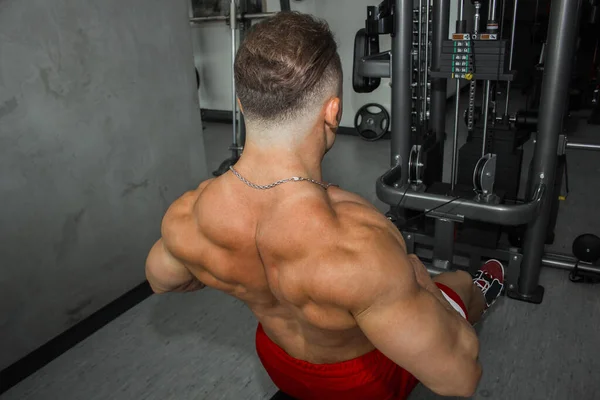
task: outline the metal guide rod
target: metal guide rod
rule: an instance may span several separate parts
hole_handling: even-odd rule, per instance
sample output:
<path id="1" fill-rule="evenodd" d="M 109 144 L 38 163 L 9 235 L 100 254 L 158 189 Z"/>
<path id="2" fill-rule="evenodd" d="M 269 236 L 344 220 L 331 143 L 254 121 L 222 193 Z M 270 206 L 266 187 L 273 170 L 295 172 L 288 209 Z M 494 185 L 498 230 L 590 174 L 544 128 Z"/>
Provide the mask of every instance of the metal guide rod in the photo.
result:
<path id="1" fill-rule="evenodd" d="M 486 80 L 484 86 L 483 114 L 483 119 L 484 127 L 483 125 L 482 146 L 482 158 L 486 153 L 486 146 L 488 129 L 489 109 L 490 100 L 491 82 L 490 80 Z M 496 24 L 495 26 L 496 14 L 496 0 L 490 0 L 488 14 L 487 29 L 487 33 L 495 33 L 499 30 Z"/>
<path id="2" fill-rule="evenodd" d="M 431 67 L 433 71 L 440 69 L 443 41 L 448 39 L 450 6 L 450 0 L 433 0 L 432 13 L 432 34 Z M 433 78 L 431 84 L 431 127 L 436 136 L 436 140 L 441 143 L 445 140 L 447 91 L 447 79 L 437 78 Z"/>
<path id="3" fill-rule="evenodd" d="M 475 9 L 474 20 L 474 26 L 473 31 L 474 29 L 474 34 L 478 34 L 479 33 L 481 17 L 481 12 L 480 14 L 481 6 L 481 2 L 479 1 L 475 1 L 474 5 Z"/>
<path id="4" fill-rule="evenodd" d="M 401 165 L 403 171 L 408 172 L 408 164 L 411 147 L 411 136 L 412 130 L 411 126 L 412 114 L 412 86 L 413 62 L 411 57 L 405 56 L 412 53 L 413 19 L 413 0 L 394 0 L 395 9 L 394 16 L 394 33 L 392 37 L 392 103 L 392 113 L 394 117 L 392 121 L 391 150 L 391 166 Z M 408 173 L 404 173 L 400 180 L 405 183 L 408 178 Z"/>
<path id="5" fill-rule="evenodd" d="M 426 0 L 426 17 L 425 40 L 425 58 L 424 81 L 425 82 L 424 89 L 424 100 L 423 100 L 425 107 L 425 128 L 427 132 L 428 127 L 427 106 L 428 93 L 429 67 L 429 58 L 430 26 L 430 0 Z"/>
<path id="6" fill-rule="evenodd" d="M 458 143 L 459 123 L 460 101 L 460 79 L 456 79 L 455 108 L 453 140 L 452 165 L 451 168 L 451 190 L 454 191 L 457 179 Z M 457 33 L 465 33 L 461 31 L 465 27 L 464 18 L 464 0 L 458 0 L 458 18 L 456 26 Z"/>
<path id="7" fill-rule="evenodd" d="M 460 109 L 460 80 L 456 78 L 455 108 L 454 123 L 453 146 L 452 158 L 451 177 L 451 188 L 453 192 L 456 186 L 457 178 L 457 168 L 458 146 L 459 117 Z"/>
<path id="8" fill-rule="evenodd" d="M 576 260 L 566 261 L 560 260 L 551 257 L 553 256 L 549 254 L 542 258 L 542 265 L 546 267 L 565 270 L 569 271 L 574 269 L 576 264 Z M 446 269 L 431 265 L 431 263 L 425 262 L 423 263 L 431 276 L 436 276 L 448 272 Z M 585 272 L 589 272 L 593 273 L 600 274 L 600 266 L 592 265 L 591 264 L 579 263 L 577 265 L 578 269 Z M 464 268 L 468 267 L 467 265 L 463 265 Z"/>
<path id="9" fill-rule="evenodd" d="M 417 89 L 417 99 L 419 96 L 423 96 L 423 86 L 425 86 L 422 77 L 422 44 L 423 40 L 422 31 L 422 21 L 423 23 L 422 14 L 423 8 L 422 4 L 422 0 L 419 0 L 418 8 L 418 39 L 417 72 L 417 80 L 418 84 Z M 418 106 L 419 110 L 417 116 L 417 125 L 420 130 L 422 127 L 422 121 L 424 120 L 425 108 L 424 98 L 421 98 Z"/>
<path id="10" fill-rule="evenodd" d="M 220 21 L 223 22 L 232 20 L 230 16 L 218 15 L 213 16 L 208 16 L 194 17 L 189 19 L 192 24 L 196 24 L 208 22 L 216 22 Z M 277 12 L 266 12 L 262 13 L 248 13 L 235 16 L 238 21 L 244 20 L 261 19 L 268 18 L 273 16 L 277 14 Z"/>
<path id="11" fill-rule="evenodd" d="M 537 141 L 528 184 L 530 190 L 540 184 L 554 188 L 556 171 L 558 140 L 563 128 L 563 118 L 565 114 L 577 37 L 581 0 L 554 0 L 551 5 L 546 60 L 542 85 Z M 521 271 L 515 293 L 510 294 L 511 297 L 534 302 L 541 301 L 543 289 L 538 286 L 540 271 L 552 206 L 552 201 L 545 201 L 538 218 L 528 225 L 524 241 L 524 252 Z"/>
<path id="12" fill-rule="evenodd" d="M 238 114 L 237 112 L 238 120 L 238 140 L 240 151 L 242 153 L 246 143 L 247 132 L 246 127 L 245 118 L 239 107 L 236 97 L 236 104 L 238 107 Z M 239 23 L 237 41 L 238 39 L 238 45 L 244 42 L 247 32 L 252 23 L 250 20 L 246 20 Z M 241 4 L 248 6 L 247 2 Z M 241 10 L 244 11 L 244 9 Z"/>
<path id="13" fill-rule="evenodd" d="M 515 40 L 516 24 L 517 18 L 518 4 L 519 0 L 514 0 L 514 4 L 512 24 L 511 39 L 510 51 L 509 56 L 509 70 L 512 70 L 514 49 Z M 511 87 L 511 81 L 508 80 L 507 87 L 504 116 L 507 116 L 509 112 L 510 97 Z"/>
<path id="14" fill-rule="evenodd" d="M 483 104 L 484 111 L 483 124 L 484 124 L 483 128 L 482 145 L 482 157 L 486 155 L 486 148 L 488 125 L 489 108 L 491 84 L 490 80 L 486 80 L 484 90 L 484 106 Z"/>
<path id="15" fill-rule="evenodd" d="M 596 151 L 600 151 L 600 144 L 584 143 L 571 142 L 567 142 L 566 144 L 566 148 L 570 150 L 583 150 Z"/>
<path id="16" fill-rule="evenodd" d="M 235 0 L 231 0 L 230 5 L 230 17 L 231 39 L 231 60 L 232 72 L 231 76 L 232 90 L 232 135 L 233 133 L 232 149 L 231 149 L 233 157 L 239 157 L 239 146 L 237 134 L 237 97 L 235 81 L 235 61 L 237 50 L 237 43 L 236 39 L 237 33 L 237 6 Z"/>
<path id="17" fill-rule="evenodd" d="M 488 15 L 488 23 L 497 21 L 496 20 L 496 15 L 497 1 L 495 0 L 490 0 L 489 4 Z"/>
<path id="18" fill-rule="evenodd" d="M 469 95 L 469 99 L 467 115 L 467 119 L 468 131 L 471 132 L 474 130 L 474 118 L 475 98 L 476 94 L 477 84 L 476 80 L 472 80 L 470 84 Z M 475 1 L 474 5 L 475 9 L 474 20 L 474 27 L 473 32 L 475 35 L 479 34 L 480 21 L 481 17 L 480 11 L 481 7 L 481 2 Z"/>

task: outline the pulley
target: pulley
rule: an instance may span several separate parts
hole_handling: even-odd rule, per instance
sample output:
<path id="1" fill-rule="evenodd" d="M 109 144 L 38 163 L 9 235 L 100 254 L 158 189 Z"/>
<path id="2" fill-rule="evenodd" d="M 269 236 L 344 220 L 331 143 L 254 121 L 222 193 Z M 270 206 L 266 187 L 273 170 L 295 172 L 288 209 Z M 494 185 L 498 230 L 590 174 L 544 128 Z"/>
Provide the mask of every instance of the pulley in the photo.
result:
<path id="1" fill-rule="evenodd" d="M 477 193 L 487 195 L 492 194 L 493 192 L 495 180 L 496 164 L 497 158 L 495 154 L 487 154 L 478 160 L 474 170 L 473 181 L 474 189 Z"/>
<path id="2" fill-rule="evenodd" d="M 423 149 L 421 145 L 414 145 L 410 151 L 409 160 L 408 177 L 409 183 L 415 185 L 419 185 L 423 183 L 424 174 L 425 168 L 425 157 Z"/>

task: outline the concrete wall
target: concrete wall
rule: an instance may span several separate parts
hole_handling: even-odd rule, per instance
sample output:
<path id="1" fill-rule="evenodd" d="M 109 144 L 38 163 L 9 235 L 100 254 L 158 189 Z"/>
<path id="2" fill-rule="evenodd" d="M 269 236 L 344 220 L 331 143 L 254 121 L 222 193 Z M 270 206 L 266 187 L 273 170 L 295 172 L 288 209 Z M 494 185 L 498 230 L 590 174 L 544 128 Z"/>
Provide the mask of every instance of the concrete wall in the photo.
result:
<path id="1" fill-rule="evenodd" d="M 168 205 L 184 191 L 194 187 L 207 175 L 195 82 L 187 0 L 106 0 L 95 2 L 64 0 L 1 0 L 0 8 L 0 197 L 2 204 L 0 219 L 0 370 L 143 281 L 145 257 L 153 241 L 158 238 L 161 218 Z"/>
<path id="2" fill-rule="evenodd" d="M 339 50 L 345 74 L 344 81 L 344 114 L 341 125 L 350 127 L 354 125 L 354 117 L 359 108 L 368 103 L 380 103 L 390 111 L 391 93 L 388 79 L 383 79 L 379 88 L 370 94 L 358 94 L 353 91 L 351 77 L 353 66 L 354 40 L 357 31 L 364 26 L 367 6 L 380 4 L 381 0 L 306 0 L 300 1 L 291 0 L 292 10 L 313 14 L 328 21 L 339 45 Z M 231 111 L 232 107 L 231 92 L 231 37 L 229 27 L 223 23 L 216 22 L 194 27 L 193 31 L 195 60 L 201 76 L 202 84 L 200 91 L 200 101 L 202 108 Z M 457 13 L 457 0 L 451 0 L 450 33 L 455 31 L 455 21 Z M 380 38 L 380 47 L 383 52 L 391 48 L 391 37 L 383 34 Z M 267 0 L 267 11 L 279 11 L 279 0 Z M 472 5 L 466 0 L 465 5 L 466 15 L 472 15 Z M 449 96 L 454 94 L 455 84 L 449 84 Z"/>

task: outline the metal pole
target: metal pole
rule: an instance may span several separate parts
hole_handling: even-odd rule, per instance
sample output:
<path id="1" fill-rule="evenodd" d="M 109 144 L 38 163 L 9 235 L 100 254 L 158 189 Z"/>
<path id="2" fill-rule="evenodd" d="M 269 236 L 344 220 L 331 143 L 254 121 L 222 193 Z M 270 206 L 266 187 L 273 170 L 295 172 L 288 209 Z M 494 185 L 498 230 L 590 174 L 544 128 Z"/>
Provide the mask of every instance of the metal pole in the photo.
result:
<path id="1" fill-rule="evenodd" d="M 231 20 L 231 16 L 219 15 L 213 16 L 206 16 L 196 17 L 190 18 L 190 22 L 194 24 L 198 24 L 208 22 L 215 22 L 219 21 L 222 22 L 226 21 Z M 266 12 L 262 13 L 252 13 L 237 15 L 236 18 L 239 21 L 243 20 L 262 19 L 271 17 L 277 14 L 276 12 Z"/>
<path id="2" fill-rule="evenodd" d="M 567 270 L 573 270 L 577 264 L 577 268 L 585 272 L 591 272 L 595 273 L 600 274 L 600 266 L 584 263 L 577 263 L 577 260 L 573 259 L 566 259 L 558 258 L 550 254 L 546 254 L 542 259 L 542 265 L 546 267 Z"/>
<path id="3" fill-rule="evenodd" d="M 245 14 L 238 18 L 247 19 L 263 19 L 268 18 L 274 16 L 279 13 L 275 12 L 265 12 L 261 13 L 249 13 Z"/>
<path id="4" fill-rule="evenodd" d="M 556 269 L 560 269 L 570 271 L 575 268 L 575 261 L 565 261 L 549 258 L 544 257 L 542 260 L 543 266 Z M 431 276 L 436 276 L 443 273 L 449 272 L 448 270 L 442 267 L 436 266 L 434 262 L 430 263 L 426 262 L 423 262 Z M 600 274 L 600 266 L 592 265 L 584 263 L 578 263 L 578 269 L 585 272 Z M 469 267 L 466 265 L 459 265 L 463 267 Z"/>
<path id="5" fill-rule="evenodd" d="M 453 146 L 452 158 L 451 175 L 451 187 L 452 191 L 454 191 L 457 179 L 457 169 L 458 147 L 458 136 L 460 116 L 460 80 L 456 78 L 455 108 L 454 123 Z"/>
<path id="6" fill-rule="evenodd" d="M 429 56 L 430 28 L 430 0 L 426 0 L 426 17 L 425 40 L 425 59 L 424 82 L 424 101 L 425 119 L 424 125 L 426 132 L 428 129 L 428 120 L 427 113 L 428 85 L 429 77 L 428 73 L 429 69 Z"/>
<path id="7" fill-rule="evenodd" d="M 489 112 L 490 95 L 491 87 L 491 81 L 486 80 L 484 85 L 483 110 L 483 114 L 484 124 L 483 128 L 482 149 L 482 158 L 486 153 L 486 146 L 488 126 Z M 496 33 L 498 30 L 498 25 L 496 19 L 496 0 L 490 0 L 489 5 L 487 27 L 486 31 L 489 33 Z"/>
<path id="8" fill-rule="evenodd" d="M 238 113 L 238 123 L 239 127 L 238 136 L 238 149 L 239 147 L 238 155 L 241 155 L 245 146 L 246 140 L 246 128 L 244 116 L 240 109 Z M 244 41 L 247 31 L 252 25 L 251 19 L 244 19 L 240 22 L 238 31 L 239 33 L 238 39 L 240 44 Z M 240 10 L 243 16 L 249 15 L 244 13 L 246 13 L 249 7 L 250 0 L 240 0 Z M 236 99 L 236 106 L 237 104 L 237 97 Z"/>
<path id="9" fill-rule="evenodd" d="M 431 66 L 432 70 L 438 70 L 441 66 L 441 57 L 443 41 L 448 39 L 449 28 L 450 0 L 433 0 L 432 19 L 432 55 Z M 447 79 L 433 78 L 431 84 L 431 108 L 432 128 L 438 142 L 443 143 L 445 135 L 447 92 Z"/>
<path id="10" fill-rule="evenodd" d="M 536 149 L 531 167 L 531 177 L 528 184 L 530 193 L 538 184 L 543 184 L 550 188 L 554 187 L 557 159 L 558 139 L 563 127 L 563 119 L 566 109 L 571 72 L 578 29 L 579 14 L 581 7 L 581 0 L 554 0 L 551 5 L 546 64 L 543 78 Z M 529 225 L 525 235 L 523 260 L 517 288 L 509 296 L 527 301 L 538 302 L 542 301 L 543 289 L 538 284 L 548 225 L 552 207 L 552 200 L 547 195 L 538 218 Z"/>
<path id="11" fill-rule="evenodd" d="M 394 166 L 398 164 L 402 166 L 401 183 L 407 182 L 408 176 L 408 161 L 411 148 L 412 97 L 411 80 L 413 65 L 410 55 L 412 50 L 413 22 L 413 5 L 412 0 L 395 0 L 394 29 L 392 40 L 392 123 L 393 127 L 391 138 L 391 164 Z"/>
<path id="12" fill-rule="evenodd" d="M 419 102 L 418 108 L 417 119 L 418 129 L 421 130 L 422 128 L 422 121 L 424 120 L 425 108 L 425 102 L 426 100 L 423 96 L 423 89 L 424 83 L 422 79 L 422 44 L 423 40 L 422 33 L 422 0 L 419 0 L 418 7 L 419 7 L 418 12 L 418 37 L 417 72 L 417 80 L 418 84 L 416 94 L 417 92 L 417 98 Z M 419 99 L 420 96 L 424 98 Z"/>
<path id="13" fill-rule="evenodd" d="M 512 70 L 514 50 L 515 37 L 517 16 L 518 6 L 518 0 L 514 0 L 514 5 L 512 25 L 511 40 L 509 59 L 509 70 Z M 505 107 L 505 111 L 504 116 L 507 116 L 509 112 L 509 108 L 511 87 L 511 81 L 508 81 L 507 86 L 506 98 Z"/>
<path id="14" fill-rule="evenodd" d="M 477 87 L 477 83 L 476 80 L 472 80 L 470 84 L 469 93 L 469 98 L 467 114 L 467 121 L 468 131 L 470 135 L 474 130 L 474 119 L 475 99 Z M 480 11 L 481 7 L 481 2 L 475 0 L 474 5 L 475 9 L 473 34 L 475 35 L 479 34 L 481 15 Z"/>
<path id="15" fill-rule="evenodd" d="M 235 61 L 237 50 L 237 42 L 236 38 L 237 34 L 237 6 L 235 0 L 231 0 L 230 5 L 230 17 L 231 39 L 231 60 L 232 72 L 231 76 L 232 90 L 232 138 L 233 138 L 231 151 L 234 158 L 239 156 L 239 146 L 237 134 L 237 97 L 235 81 Z"/>
<path id="16" fill-rule="evenodd" d="M 196 17 L 190 18 L 190 22 L 195 24 L 207 22 L 214 22 L 219 21 L 223 22 L 229 20 L 228 16 L 222 15 L 216 15 L 214 16 L 206 16 Z"/>
<path id="17" fill-rule="evenodd" d="M 567 149 L 572 150 L 583 150 L 596 151 L 600 151 L 600 144 L 583 143 L 567 142 L 566 147 Z"/>
<path id="18" fill-rule="evenodd" d="M 485 81 L 484 93 L 483 116 L 484 121 L 482 143 L 482 158 L 486 153 L 486 146 L 488 126 L 489 108 L 491 84 L 492 83 L 488 80 Z"/>
<path id="19" fill-rule="evenodd" d="M 458 143 L 460 103 L 460 79 L 456 79 L 455 108 L 453 140 L 452 165 L 451 170 L 451 190 L 454 191 L 457 179 Z M 464 18 L 464 0 L 458 0 L 458 7 L 457 33 L 463 33 L 461 29 L 465 27 Z"/>
<path id="20" fill-rule="evenodd" d="M 481 2 L 477 1 L 476 1 L 474 5 L 475 6 L 474 25 L 474 34 L 478 34 L 480 29 L 481 15 L 480 11 L 481 7 Z"/>
<path id="21" fill-rule="evenodd" d="M 490 0 L 489 4 L 488 15 L 488 22 L 492 21 L 496 21 L 496 14 L 497 4 L 497 0 Z"/>

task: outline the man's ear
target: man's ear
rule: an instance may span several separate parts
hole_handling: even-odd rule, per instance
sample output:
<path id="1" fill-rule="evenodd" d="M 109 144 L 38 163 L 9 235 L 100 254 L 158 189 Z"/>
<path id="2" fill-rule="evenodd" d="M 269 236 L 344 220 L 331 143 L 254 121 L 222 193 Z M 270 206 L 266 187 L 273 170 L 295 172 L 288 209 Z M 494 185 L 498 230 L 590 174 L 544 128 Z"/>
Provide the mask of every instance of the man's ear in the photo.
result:
<path id="1" fill-rule="evenodd" d="M 243 115 L 243 113 L 244 113 L 242 105 L 239 99 L 239 98 L 236 97 L 236 99 L 239 109 Z"/>
<path id="2" fill-rule="evenodd" d="M 325 109 L 325 122 L 331 129 L 335 130 L 339 125 L 341 118 L 341 100 L 337 97 L 333 97 L 326 102 Z"/>

